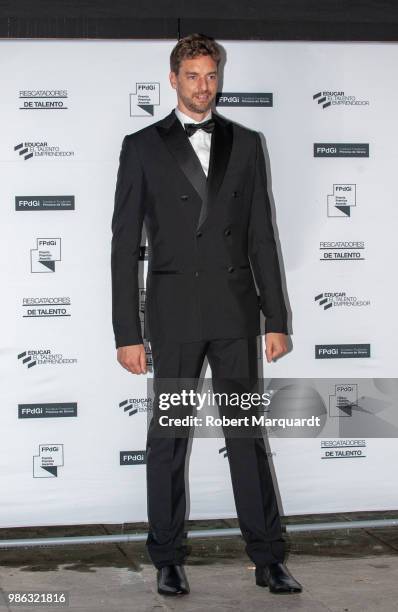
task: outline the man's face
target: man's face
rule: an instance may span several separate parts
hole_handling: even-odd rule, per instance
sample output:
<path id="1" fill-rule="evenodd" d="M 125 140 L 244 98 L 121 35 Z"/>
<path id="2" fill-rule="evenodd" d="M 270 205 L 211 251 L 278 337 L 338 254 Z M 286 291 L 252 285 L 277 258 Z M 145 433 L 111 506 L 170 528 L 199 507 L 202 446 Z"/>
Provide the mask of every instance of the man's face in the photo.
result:
<path id="1" fill-rule="evenodd" d="M 217 92 L 218 83 L 217 64 L 209 55 L 196 57 L 192 59 L 185 59 L 181 62 L 178 74 L 170 71 L 170 82 L 172 86 L 177 91 L 178 102 L 194 113 L 201 114 L 206 113 L 210 108 Z"/>

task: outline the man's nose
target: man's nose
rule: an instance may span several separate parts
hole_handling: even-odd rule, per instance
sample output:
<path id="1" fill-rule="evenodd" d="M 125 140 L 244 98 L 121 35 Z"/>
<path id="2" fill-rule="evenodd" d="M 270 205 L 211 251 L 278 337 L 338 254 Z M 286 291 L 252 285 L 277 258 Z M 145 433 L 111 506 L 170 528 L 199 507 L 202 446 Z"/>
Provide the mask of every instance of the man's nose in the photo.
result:
<path id="1" fill-rule="evenodd" d="M 198 83 L 198 87 L 199 93 L 206 93 L 208 90 L 208 83 L 205 77 L 201 77 L 203 78 L 199 78 Z"/>

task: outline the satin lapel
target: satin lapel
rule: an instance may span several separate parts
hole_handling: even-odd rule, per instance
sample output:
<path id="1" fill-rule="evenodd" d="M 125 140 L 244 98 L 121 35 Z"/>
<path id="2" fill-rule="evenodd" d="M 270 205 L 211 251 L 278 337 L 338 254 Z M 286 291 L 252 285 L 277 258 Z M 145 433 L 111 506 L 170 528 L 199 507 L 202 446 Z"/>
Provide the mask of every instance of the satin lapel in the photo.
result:
<path id="1" fill-rule="evenodd" d="M 200 197 L 203 201 L 206 199 L 207 189 L 206 177 L 198 157 L 195 152 L 178 118 L 175 116 L 175 120 L 169 128 L 157 126 L 158 131 L 169 150 L 176 160 L 181 169 Z"/>
<path id="2" fill-rule="evenodd" d="M 207 181 L 207 198 L 203 201 L 197 229 L 204 223 L 210 213 L 223 181 L 230 157 L 233 142 L 232 123 L 226 121 L 213 114 L 215 122 L 215 127 L 212 136 L 211 150 L 209 164 L 209 169 Z"/>

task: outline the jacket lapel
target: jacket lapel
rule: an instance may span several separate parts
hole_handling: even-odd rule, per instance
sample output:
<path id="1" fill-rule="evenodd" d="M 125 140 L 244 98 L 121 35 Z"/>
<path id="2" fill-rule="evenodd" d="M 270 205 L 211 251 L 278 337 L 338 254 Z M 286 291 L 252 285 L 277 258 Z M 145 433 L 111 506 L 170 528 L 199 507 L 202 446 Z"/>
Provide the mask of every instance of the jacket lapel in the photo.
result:
<path id="1" fill-rule="evenodd" d="M 232 148 L 233 139 L 232 126 L 231 122 L 213 113 L 211 114 L 215 122 L 215 127 L 212 136 L 212 140 L 207 181 L 207 197 L 202 202 L 202 206 L 198 223 L 197 229 L 205 222 L 213 207 L 218 193 L 221 187 L 227 168 Z"/>
<path id="2" fill-rule="evenodd" d="M 202 202 L 197 229 L 205 222 L 213 207 L 224 178 L 232 149 L 233 137 L 232 123 L 213 112 L 212 116 L 215 122 L 215 126 L 212 136 L 208 176 L 204 172 L 199 159 L 188 138 L 181 123 L 173 110 L 157 127 L 159 133 L 165 144 L 173 156 L 186 177 L 200 197 Z"/>
<path id="3" fill-rule="evenodd" d="M 174 121 L 167 127 L 157 126 L 159 133 L 169 150 L 176 160 L 181 169 L 196 191 L 202 200 L 206 199 L 206 177 L 198 157 L 195 152 L 187 136 L 181 123 L 173 111 Z"/>

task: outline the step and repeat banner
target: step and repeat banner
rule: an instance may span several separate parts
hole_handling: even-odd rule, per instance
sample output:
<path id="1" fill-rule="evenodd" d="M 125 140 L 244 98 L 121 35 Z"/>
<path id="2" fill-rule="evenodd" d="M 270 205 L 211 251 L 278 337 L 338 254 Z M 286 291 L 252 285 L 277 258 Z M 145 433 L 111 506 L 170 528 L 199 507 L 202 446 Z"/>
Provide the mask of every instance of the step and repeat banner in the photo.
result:
<path id="1" fill-rule="evenodd" d="M 1 422 L 0 469 L 2 496 L 0 527 L 42 525 L 146 521 L 145 450 L 147 419 L 152 407 L 147 391 L 147 377 L 130 374 L 117 363 L 111 319 L 110 240 L 115 186 L 122 138 L 166 116 L 177 102 L 168 80 L 170 52 L 176 41 L 0 41 L 2 95 L 0 157 L 1 233 Z M 292 351 L 275 363 L 261 365 L 270 388 L 289 390 L 302 406 L 321 414 L 326 429 L 316 436 L 291 437 L 283 428 L 268 439 L 268 451 L 276 478 L 281 511 L 284 515 L 398 508 L 396 426 L 394 422 L 398 391 L 395 345 L 398 335 L 394 273 L 398 220 L 397 177 L 398 87 L 392 77 L 398 61 L 397 44 L 220 41 L 227 54 L 217 112 L 262 133 L 272 205 L 292 327 Z M 190 451 L 190 518 L 236 517 L 224 439 L 195 437 Z M 143 235 L 140 266 L 141 308 L 144 317 L 147 252 Z M 350 426 L 358 417 L 367 419 L 367 428 Z M 146 345 L 148 364 L 152 364 L 150 345 Z"/>

